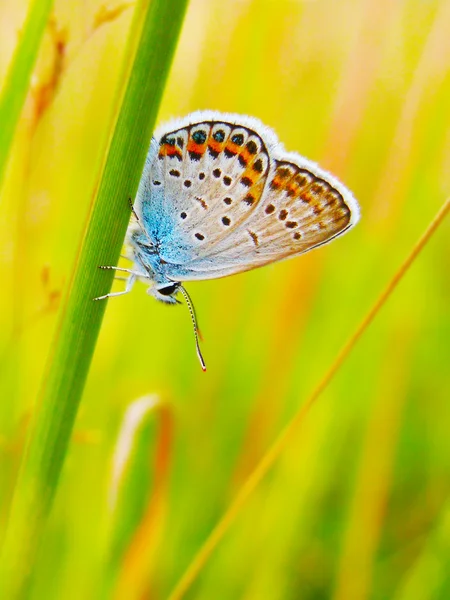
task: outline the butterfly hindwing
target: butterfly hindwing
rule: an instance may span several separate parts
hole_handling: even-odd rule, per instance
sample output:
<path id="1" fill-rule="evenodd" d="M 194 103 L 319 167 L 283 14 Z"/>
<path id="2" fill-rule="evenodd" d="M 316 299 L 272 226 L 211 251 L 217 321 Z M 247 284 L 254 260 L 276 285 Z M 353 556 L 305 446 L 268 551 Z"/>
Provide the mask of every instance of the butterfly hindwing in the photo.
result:
<path id="1" fill-rule="evenodd" d="M 350 193 L 337 180 L 303 157 L 290 155 L 290 160 L 275 160 L 273 171 L 266 187 L 264 198 L 257 216 L 262 233 L 260 242 L 266 255 L 276 254 L 289 256 L 299 254 L 325 243 L 344 232 L 352 223 L 352 208 L 353 200 Z M 251 219 L 249 225 L 253 224 Z"/>
<path id="2" fill-rule="evenodd" d="M 355 220 L 355 203 L 349 191 L 330 175 L 302 157 L 289 154 L 289 160 L 275 159 L 260 203 L 254 213 L 250 215 L 241 228 L 239 239 L 230 240 L 215 249 L 220 252 L 221 262 L 241 260 L 240 270 L 250 269 L 271 262 L 300 254 L 330 241 L 351 227 Z"/>

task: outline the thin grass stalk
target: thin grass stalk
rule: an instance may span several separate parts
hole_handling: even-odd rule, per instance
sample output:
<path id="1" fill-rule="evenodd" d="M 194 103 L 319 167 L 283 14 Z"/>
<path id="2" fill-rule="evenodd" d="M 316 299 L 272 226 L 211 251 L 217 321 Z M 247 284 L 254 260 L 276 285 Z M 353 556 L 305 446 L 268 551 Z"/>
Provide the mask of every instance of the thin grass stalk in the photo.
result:
<path id="1" fill-rule="evenodd" d="M 423 234 L 373 305 L 354 332 L 344 345 L 327 371 L 314 390 L 292 418 L 285 426 L 273 443 L 268 449 L 242 486 L 235 498 L 213 529 L 190 563 L 171 593 L 168 600 L 179 600 L 183 598 L 203 568 L 215 549 L 236 519 L 250 496 L 276 462 L 293 438 L 299 431 L 309 411 L 332 380 L 350 354 L 359 340 L 376 316 L 395 290 L 413 263 L 450 211 L 450 198 L 448 198 Z"/>
<path id="2" fill-rule="evenodd" d="M 9 157 L 10 149 L 16 127 L 28 90 L 32 72 L 35 64 L 42 37 L 53 5 L 53 0 L 35 0 L 30 6 L 25 23 L 20 32 L 20 39 L 11 61 L 0 98 L 0 190 Z"/>
<path id="3" fill-rule="evenodd" d="M 370 598 L 376 563 L 376 558 L 385 521 L 389 496 L 392 492 L 394 466 L 404 412 L 411 350 L 414 346 L 414 333 L 408 316 L 400 316 L 391 330 L 392 339 L 396 340 L 395 344 L 388 343 L 381 368 L 378 383 L 364 438 L 360 463 L 357 469 L 352 499 L 342 542 L 342 549 L 337 561 L 335 590 L 330 595 L 331 600 L 357 600 Z M 395 363 L 395 371 L 391 368 Z"/>
<path id="4" fill-rule="evenodd" d="M 55 493 L 95 346 L 106 304 L 91 301 L 95 297 L 108 291 L 112 283 L 113 273 L 99 270 L 98 265 L 117 263 L 130 214 L 128 199 L 135 195 L 149 144 L 165 82 L 185 13 L 188 0 L 140 0 L 137 5 L 129 37 L 122 80 L 126 92 L 118 92 L 120 110 L 96 196 L 92 204 L 88 222 L 63 306 L 35 412 L 35 416 L 15 491 L 0 566 L 0 597 L 11 599 L 28 597 L 30 577 Z"/>

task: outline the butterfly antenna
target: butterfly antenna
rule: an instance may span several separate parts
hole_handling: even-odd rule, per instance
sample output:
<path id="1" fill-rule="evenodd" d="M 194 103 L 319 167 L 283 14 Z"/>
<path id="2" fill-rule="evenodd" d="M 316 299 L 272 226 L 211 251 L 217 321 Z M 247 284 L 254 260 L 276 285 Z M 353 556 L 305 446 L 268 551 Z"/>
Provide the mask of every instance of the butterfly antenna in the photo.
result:
<path id="1" fill-rule="evenodd" d="M 198 357 L 203 371 L 206 371 L 206 365 L 201 352 L 199 344 L 199 330 L 196 316 L 194 307 L 191 299 L 188 293 L 184 287 L 180 284 L 179 288 L 184 298 L 189 310 L 194 329 L 194 333 L 196 346 L 197 355 Z"/>

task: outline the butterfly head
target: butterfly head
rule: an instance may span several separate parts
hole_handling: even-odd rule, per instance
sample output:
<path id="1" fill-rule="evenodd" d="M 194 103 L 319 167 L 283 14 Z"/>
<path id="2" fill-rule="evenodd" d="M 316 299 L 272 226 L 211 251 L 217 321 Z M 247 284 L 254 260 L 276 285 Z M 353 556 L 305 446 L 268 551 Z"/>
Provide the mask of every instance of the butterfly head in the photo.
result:
<path id="1" fill-rule="evenodd" d="M 164 282 L 166 283 L 156 284 L 148 288 L 147 293 L 152 296 L 159 301 L 168 304 L 175 304 L 179 303 L 175 296 L 180 289 L 180 284 L 176 282 Z"/>

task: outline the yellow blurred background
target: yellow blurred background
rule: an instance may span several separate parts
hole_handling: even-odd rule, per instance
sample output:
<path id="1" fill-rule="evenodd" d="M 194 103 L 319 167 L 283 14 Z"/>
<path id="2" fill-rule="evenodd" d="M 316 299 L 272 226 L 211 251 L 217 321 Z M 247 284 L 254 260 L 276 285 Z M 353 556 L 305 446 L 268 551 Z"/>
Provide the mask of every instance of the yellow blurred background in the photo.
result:
<path id="1" fill-rule="evenodd" d="M 158 304 L 137 284 L 132 294 L 109 302 L 66 464 L 34 578 L 33 599 L 165 598 L 275 435 L 301 405 L 450 192 L 450 1 L 444 0 L 191 0 L 157 121 L 207 108 L 254 115 L 273 128 L 287 148 L 301 153 L 337 175 L 351 189 L 362 207 L 362 222 L 347 236 L 303 257 L 226 279 L 188 284 L 203 332 L 207 374 L 198 367 L 187 308 Z M 450 333 L 449 222 L 444 223 L 305 421 L 301 433 L 253 495 L 187 595 L 194 599 L 417 600 L 450 598 Z M 60 297 L 70 277 L 112 127 L 114 98 L 134 3 L 93 0 L 56 0 L 16 135 L 0 199 L 0 265 L 3 279 L 0 300 L 0 530 L 4 524 L 25 437 L 55 327 Z M 28 4 L 22 0 L 3 0 L 0 6 L 0 82 L 4 78 Z"/>

